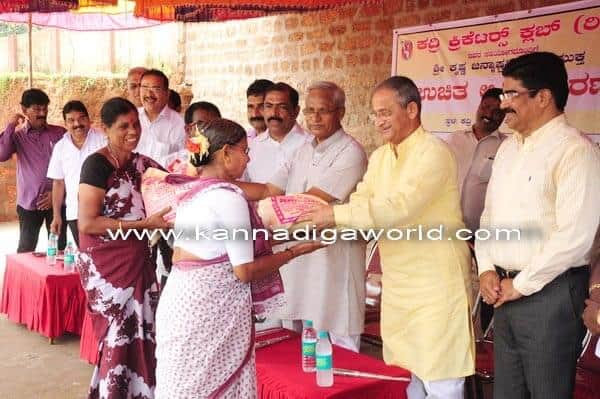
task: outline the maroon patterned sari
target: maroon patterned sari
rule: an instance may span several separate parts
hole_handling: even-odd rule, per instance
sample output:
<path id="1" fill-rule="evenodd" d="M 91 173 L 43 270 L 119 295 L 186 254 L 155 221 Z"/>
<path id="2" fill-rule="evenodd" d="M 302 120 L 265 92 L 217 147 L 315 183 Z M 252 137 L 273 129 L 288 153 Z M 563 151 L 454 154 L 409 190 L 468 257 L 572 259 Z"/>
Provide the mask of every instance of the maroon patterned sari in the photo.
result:
<path id="1" fill-rule="evenodd" d="M 129 399 L 150 399 L 154 397 L 155 377 L 155 332 L 154 319 L 159 293 L 155 272 L 155 265 L 151 262 L 148 242 L 133 235 L 126 239 L 111 239 L 107 236 L 80 234 L 80 254 L 77 262 L 83 286 L 86 291 L 95 334 L 99 341 L 99 359 L 93 374 L 88 398 Z M 103 216 L 123 220 L 138 220 L 146 218 L 140 190 L 142 173 L 149 167 L 161 168 L 149 158 L 134 153 L 128 162 L 109 176 L 102 211 Z"/>

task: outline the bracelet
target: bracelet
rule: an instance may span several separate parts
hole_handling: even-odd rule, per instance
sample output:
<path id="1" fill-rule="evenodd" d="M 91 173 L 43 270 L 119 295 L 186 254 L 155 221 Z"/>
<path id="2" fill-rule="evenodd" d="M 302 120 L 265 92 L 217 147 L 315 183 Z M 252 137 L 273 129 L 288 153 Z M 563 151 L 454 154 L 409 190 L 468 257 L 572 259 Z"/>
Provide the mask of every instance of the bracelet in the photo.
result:
<path id="1" fill-rule="evenodd" d="M 592 285 L 589 288 L 589 294 L 591 294 L 593 290 L 600 288 L 600 283 L 596 283 Z"/>
<path id="2" fill-rule="evenodd" d="M 123 221 L 119 220 L 119 225 L 118 223 L 119 229 L 121 232 L 122 230 L 122 222 Z"/>

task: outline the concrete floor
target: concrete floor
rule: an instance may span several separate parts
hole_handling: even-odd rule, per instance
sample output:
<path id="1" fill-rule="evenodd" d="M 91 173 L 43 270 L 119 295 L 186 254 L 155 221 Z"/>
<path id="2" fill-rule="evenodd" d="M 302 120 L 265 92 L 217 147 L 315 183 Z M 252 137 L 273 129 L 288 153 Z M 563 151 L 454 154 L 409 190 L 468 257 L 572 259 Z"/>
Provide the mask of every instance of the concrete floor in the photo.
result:
<path id="1" fill-rule="evenodd" d="M 0 384 L 0 399 L 78 399 L 85 398 L 93 369 L 90 365 L 79 359 L 79 337 L 72 335 L 63 336 L 55 340 L 55 345 L 50 345 L 47 338 L 29 330 L 24 326 L 13 323 L 7 320 L 5 315 L 0 315 Z M 16 252 L 18 237 L 18 223 L 0 223 L 0 287 L 3 279 L 5 263 L 5 255 Z M 37 250 L 44 250 L 46 246 L 45 230 L 42 229 Z"/>

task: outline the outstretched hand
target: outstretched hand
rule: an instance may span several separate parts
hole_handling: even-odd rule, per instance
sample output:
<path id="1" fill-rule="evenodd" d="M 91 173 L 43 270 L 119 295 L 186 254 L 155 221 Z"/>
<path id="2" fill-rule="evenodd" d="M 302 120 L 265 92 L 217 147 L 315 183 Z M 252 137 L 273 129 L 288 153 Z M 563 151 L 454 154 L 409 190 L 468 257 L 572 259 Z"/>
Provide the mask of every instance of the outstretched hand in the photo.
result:
<path id="1" fill-rule="evenodd" d="M 173 222 L 167 222 L 164 218 L 165 215 L 171 211 L 171 206 L 164 208 L 160 211 L 155 213 L 147 218 L 146 221 L 147 228 L 152 229 L 168 229 L 173 227 Z"/>
<path id="2" fill-rule="evenodd" d="M 328 245 L 318 241 L 308 241 L 293 245 L 287 249 L 292 251 L 293 256 L 295 257 L 307 254 L 322 248 L 326 247 Z"/>
<path id="3" fill-rule="evenodd" d="M 335 219 L 332 205 L 324 204 L 316 204 L 307 212 L 297 219 L 296 223 L 309 223 L 316 226 L 317 229 L 321 229 L 330 228 L 335 226 Z"/>

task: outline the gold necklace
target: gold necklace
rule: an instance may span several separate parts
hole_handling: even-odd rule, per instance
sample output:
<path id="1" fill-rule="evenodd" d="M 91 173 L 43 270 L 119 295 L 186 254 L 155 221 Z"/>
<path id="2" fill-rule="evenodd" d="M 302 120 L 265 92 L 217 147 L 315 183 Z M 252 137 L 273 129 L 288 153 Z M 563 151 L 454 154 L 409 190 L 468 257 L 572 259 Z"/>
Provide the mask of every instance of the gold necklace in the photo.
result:
<path id="1" fill-rule="evenodd" d="M 109 154 L 115 162 L 117 166 L 117 169 L 120 169 L 120 164 L 117 158 L 114 154 L 111 149 L 110 144 L 107 143 L 107 147 Z"/>

